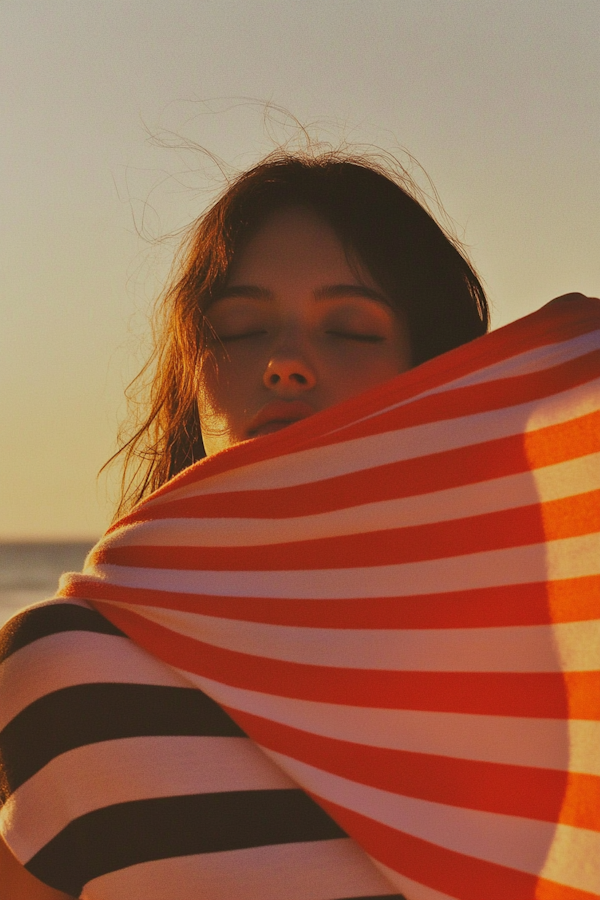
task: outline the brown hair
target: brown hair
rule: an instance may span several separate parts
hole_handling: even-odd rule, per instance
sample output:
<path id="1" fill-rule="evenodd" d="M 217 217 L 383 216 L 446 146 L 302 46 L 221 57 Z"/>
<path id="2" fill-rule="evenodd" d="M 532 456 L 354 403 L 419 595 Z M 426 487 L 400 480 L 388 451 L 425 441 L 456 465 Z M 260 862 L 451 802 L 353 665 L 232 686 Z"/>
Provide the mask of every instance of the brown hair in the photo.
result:
<path id="1" fill-rule="evenodd" d="M 315 156 L 280 151 L 238 177 L 203 216 L 193 223 L 178 254 L 171 279 L 162 296 L 155 321 L 153 354 L 131 386 L 147 395 L 145 416 L 137 418 L 133 432 L 113 459 L 124 454 L 122 486 L 118 515 L 127 512 L 135 503 L 204 455 L 196 400 L 210 348 L 203 311 L 225 286 L 231 261 L 241 245 L 274 211 L 293 205 L 309 206 L 333 228 L 350 256 L 362 263 L 389 298 L 403 310 L 409 330 L 414 366 L 484 334 L 490 323 L 485 293 L 459 242 L 447 234 L 415 197 L 420 193 L 408 176 L 395 177 L 383 165 L 366 158 L 332 152 Z"/>

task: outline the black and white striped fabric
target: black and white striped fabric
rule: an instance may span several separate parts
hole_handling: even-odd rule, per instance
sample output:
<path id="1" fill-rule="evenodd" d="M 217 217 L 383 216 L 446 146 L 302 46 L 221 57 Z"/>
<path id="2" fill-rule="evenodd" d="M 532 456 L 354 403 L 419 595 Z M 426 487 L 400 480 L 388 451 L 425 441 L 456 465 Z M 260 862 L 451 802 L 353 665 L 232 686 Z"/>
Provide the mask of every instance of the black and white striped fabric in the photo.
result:
<path id="1" fill-rule="evenodd" d="M 14 617 L 0 633 L 0 833 L 16 857 L 42 882 L 83 900 L 246 900 L 327 900 L 401 897 L 360 848 L 321 809 L 265 756 L 217 704 L 139 647 L 84 602 L 60 600 L 39 604 Z"/>

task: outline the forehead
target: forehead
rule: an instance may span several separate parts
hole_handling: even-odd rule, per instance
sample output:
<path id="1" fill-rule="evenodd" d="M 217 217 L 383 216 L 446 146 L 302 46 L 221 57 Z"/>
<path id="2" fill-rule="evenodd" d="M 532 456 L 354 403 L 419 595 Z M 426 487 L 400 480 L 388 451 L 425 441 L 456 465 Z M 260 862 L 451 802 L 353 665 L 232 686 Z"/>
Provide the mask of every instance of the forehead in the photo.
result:
<path id="1" fill-rule="evenodd" d="M 267 219 L 239 250 L 232 263 L 227 281 L 228 287 L 240 283 L 263 283 L 267 280 L 284 281 L 295 279 L 368 284 L 374 283 L 355 261 L 349 260 L 345 249 L 333 228 L 311 209 L 306 207 L 292 207 L 276 212 Z"/>

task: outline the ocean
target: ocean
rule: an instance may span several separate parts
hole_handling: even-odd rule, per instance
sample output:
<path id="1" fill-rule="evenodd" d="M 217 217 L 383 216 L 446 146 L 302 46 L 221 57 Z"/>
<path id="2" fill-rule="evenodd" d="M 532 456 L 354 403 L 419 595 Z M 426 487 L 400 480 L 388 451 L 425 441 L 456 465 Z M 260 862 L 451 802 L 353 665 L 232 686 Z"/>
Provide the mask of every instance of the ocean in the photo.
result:
<path id="1" fill-rule="evenodd" d="M 0 542 L 0 627 L 19 609 L 32 603 L 52 597 L 56 590 L 59 578 L 63 572 L 81 570 L 86 555 L 94 541 L 79 542 Z"/>

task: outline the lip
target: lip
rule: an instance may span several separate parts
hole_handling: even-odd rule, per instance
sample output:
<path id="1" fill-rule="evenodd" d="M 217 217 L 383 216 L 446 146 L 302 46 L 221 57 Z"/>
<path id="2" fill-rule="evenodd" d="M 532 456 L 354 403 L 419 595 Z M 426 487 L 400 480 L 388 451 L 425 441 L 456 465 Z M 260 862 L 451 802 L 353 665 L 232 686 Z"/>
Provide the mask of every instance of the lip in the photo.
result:
<path id="1" fill-rule="evenodd" d="M 247 431 L 249 437 L 255 437 L 273 432 L 310 416 L 317 411 L 305 401 L 284 401 L 278 400 L 267 403 L 250 422 Z"/>

